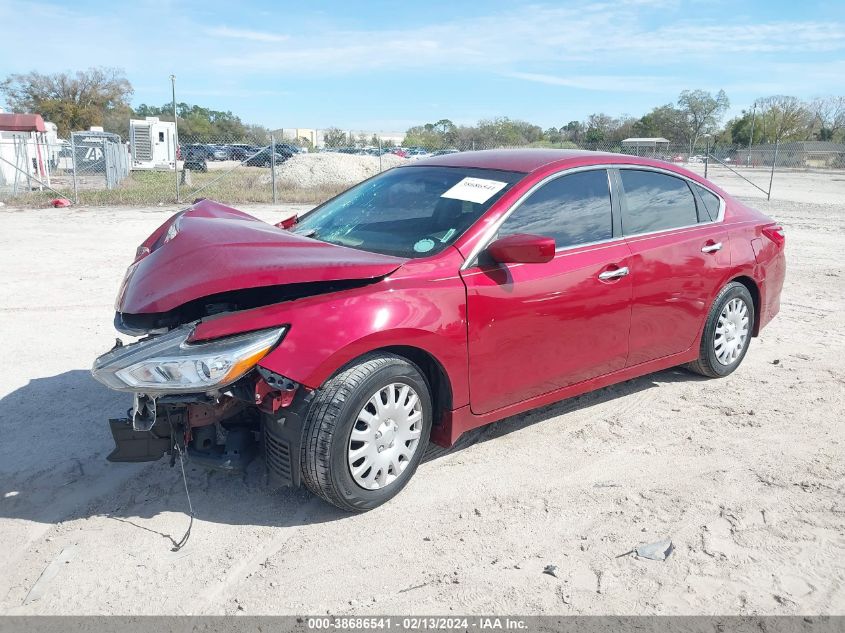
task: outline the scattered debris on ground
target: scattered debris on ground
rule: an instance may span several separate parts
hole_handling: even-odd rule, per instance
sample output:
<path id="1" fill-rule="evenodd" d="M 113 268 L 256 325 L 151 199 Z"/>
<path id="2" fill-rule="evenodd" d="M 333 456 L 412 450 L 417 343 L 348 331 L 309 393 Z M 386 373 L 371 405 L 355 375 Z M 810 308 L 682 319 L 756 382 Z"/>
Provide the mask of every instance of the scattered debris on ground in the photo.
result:
<path id="1" fill-rule="evenodd" d="M 645 558 L 652 560 L 663 561 L 667 559 L 674 549 L 672 541 L 669 539 L 639 546 L 633 551 L 638 557 Z"/>

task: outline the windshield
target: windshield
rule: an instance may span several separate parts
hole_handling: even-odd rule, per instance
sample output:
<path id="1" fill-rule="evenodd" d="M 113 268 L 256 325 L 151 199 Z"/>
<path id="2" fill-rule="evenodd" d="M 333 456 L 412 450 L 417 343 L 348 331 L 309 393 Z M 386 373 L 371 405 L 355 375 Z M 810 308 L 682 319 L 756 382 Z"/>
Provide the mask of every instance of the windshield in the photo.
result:
<path id="1" fill-rule="evenodd" d="M 326 242 L 384 254 L 410 258 L 430 256 L 444 249 L 465 231 L 524 174 L 504 171 L 483 169 L 420 166 L 393 169 L 360 184 L 304 216 L 293 232 Z"/>

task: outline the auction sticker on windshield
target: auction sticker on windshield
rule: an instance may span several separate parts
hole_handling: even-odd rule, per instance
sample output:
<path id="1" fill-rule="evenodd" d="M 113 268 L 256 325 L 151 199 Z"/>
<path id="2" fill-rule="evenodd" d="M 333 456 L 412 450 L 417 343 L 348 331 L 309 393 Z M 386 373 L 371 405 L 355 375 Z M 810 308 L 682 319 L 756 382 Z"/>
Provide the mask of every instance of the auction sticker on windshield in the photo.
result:
<path id="1" fill-rule="evenodd" d="M 471 202 L 480 204 L 484 203 L 506 186 L 508 183 L 492 180 L 466 177 L 441 195 L 441 197 Z"/>

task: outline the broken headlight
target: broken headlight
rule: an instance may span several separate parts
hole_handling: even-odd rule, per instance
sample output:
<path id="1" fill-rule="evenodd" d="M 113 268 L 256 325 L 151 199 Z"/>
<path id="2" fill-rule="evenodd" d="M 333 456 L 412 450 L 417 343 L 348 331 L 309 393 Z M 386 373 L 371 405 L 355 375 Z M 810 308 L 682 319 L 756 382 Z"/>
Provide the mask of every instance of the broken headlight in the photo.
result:
<path id="1" fill-rule="evenodd" d="M 253 368 L 281 339 L 285 331 L 284 327 L 267 329 L 199 343 L 186 343 L 193 329 L 193 324 L 177 328 L 164 335 L 113 349 L 96 360 L 92 369 L 92 376 L 112 389 L 152 394 L 169 393 L 205 392 L 231 384 Z"/>

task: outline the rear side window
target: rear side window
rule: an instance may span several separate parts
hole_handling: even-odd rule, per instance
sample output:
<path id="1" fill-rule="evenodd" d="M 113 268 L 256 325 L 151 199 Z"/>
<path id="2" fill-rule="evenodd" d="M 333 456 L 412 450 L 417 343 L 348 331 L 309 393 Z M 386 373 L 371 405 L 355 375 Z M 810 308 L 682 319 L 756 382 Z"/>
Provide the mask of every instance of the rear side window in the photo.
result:
<path id="1" fill-rule="evenodd" d="M 612 237 L 611 202 L 606 170 L 594 170 L 571 174 L 554 179 L 533 193 L 508 217 L 499 230 L 499 237 L 521 233 L 529 233 L 553 237 L 558 248 L 606 240 Z"/>
<path id="2" fill-rule="evenodd" d="M 630 235 L 693 225 L 698 222 L 695 199 L 685 180 L 656 172 L 625 169 L 621 169 L 620 173 L 624 191 L 625 207 L 622 220 L 624 234 Z"/>
<path id="3" fill-rule="evenodd" d="M 709 216 L 710 220 L 715 221 L 718 217 L 720 206 L 720 201 L 719 197 L 703 187 L 693 183 L 693 186 L 697 191 L 699 197 L 703 204 L 705 213 L 700 214 L 700 221 L 706 221 Z"/>

